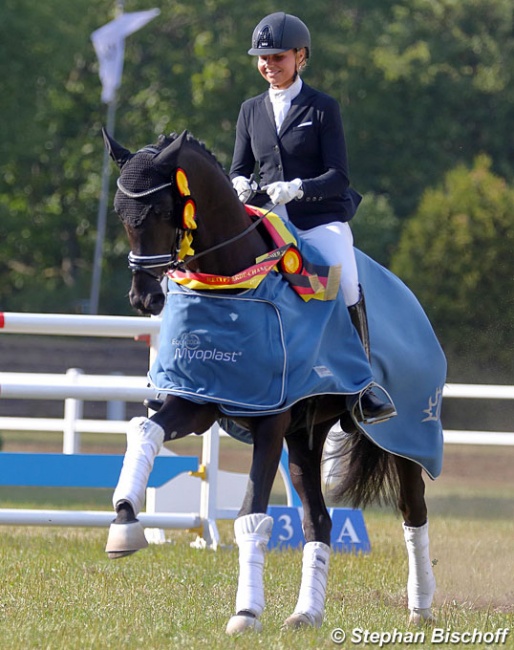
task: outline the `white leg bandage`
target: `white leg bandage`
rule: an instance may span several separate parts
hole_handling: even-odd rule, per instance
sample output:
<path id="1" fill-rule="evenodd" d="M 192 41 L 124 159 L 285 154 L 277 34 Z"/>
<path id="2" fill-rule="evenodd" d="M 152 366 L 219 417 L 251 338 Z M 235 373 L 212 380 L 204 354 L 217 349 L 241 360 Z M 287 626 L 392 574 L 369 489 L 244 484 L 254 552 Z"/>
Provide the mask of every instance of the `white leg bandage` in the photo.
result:
<path id="1" fill-rule="evenodd" d="M 306 616 L 314 627 L 320 627 L 323 621 L 330 554 L 331 550 L 329 546 L 321 542 L 310 542 L 304 545 L 303 554 L 302 577 L 299 595 L 294 614 L 302 614 Z"/>
<path id="2" fill-rule="evenodd" d="M 114 508 L 119 501 L 125 500 L 129 502 L 137 515 L 143 507 L 148 480 L 156 457 L 160 451 L 164 440 L 164 431 L 160 425 L 145 417 L 137 417 L 130 421 L 127 432 L 127 446 L 122 469 L 113 497 Z"/>
<path id="3" fill-rule="evenodd" d="M 407 588 L 408 596 L 408 606 L 411 611 L 415 609 L 428 609 L 431 607 L 436 585 L 431 562 L 429 550 L 428 523 L 420 527 L 409 527 L 403 524 L 405 541 L 407 547 L 409 568 Z"/>
<path id="4" fill-rule="evenodd" d="M 237 518 L 234 523 L 234 527 L 236 542 L 239 548 L 239 576 L 236 603 L 236 612 L 245 611 L 251 612 L 258 619 L 264 610 L 264 588 L 263 581 L 264 553 L 272 531 L 273 519 L 268 515 L 261 513 L 256 513 Z"/>

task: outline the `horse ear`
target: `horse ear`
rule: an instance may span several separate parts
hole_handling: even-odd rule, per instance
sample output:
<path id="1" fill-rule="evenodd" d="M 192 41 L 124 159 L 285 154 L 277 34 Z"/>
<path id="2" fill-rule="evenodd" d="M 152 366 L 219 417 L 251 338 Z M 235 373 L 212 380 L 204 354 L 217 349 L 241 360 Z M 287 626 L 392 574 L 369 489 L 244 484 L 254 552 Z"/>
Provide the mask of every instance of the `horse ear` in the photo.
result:
<path id="1" fill-rule="evenodd" d="M 108 152 L 111 157 L 118 165 L 121 169 L 123 166 L 132 155 L 130 151 L 117 143 L 107 132 L 104 127 L 102 129 L 102 133 L 105 145 Z"/>
<path id="2" fill-rule="evenodd" d="M 181 135 L 177 137 L 154 158 L 154 163 L 159 172 L 166 176 L 171 176 L 177 167 L 178 165 L 178 158 L 182 147 L 187 140 L 188 132 L 186 129 Z"/>

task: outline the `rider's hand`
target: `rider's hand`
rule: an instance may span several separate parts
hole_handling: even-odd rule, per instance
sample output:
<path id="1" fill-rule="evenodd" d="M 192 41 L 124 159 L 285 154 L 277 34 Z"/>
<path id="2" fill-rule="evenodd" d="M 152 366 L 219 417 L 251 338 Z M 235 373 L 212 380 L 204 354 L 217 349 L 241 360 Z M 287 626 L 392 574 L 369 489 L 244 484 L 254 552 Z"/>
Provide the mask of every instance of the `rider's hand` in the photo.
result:
<path id="1" fill-rule="evenodd" d="M 294 199 L 301 199 L 304 194 L 302 187 L 302 180 L 297 178 L 290 182 L 285 182 L 281 181 L 275 182 L 261 188 L 266 191 L 272 202 L 276 205 L 286 204 Z"/>
<path id="2" fill-rule="evenodd" d="M 251 199 L 254 194 L 254 190 L 252 187 L 249 179 L 243 176 L 238 176 L 234 178 L 233 177 L 232 182 L 233 186 L 239 198 L 242 203 L 247 203 Z"/>

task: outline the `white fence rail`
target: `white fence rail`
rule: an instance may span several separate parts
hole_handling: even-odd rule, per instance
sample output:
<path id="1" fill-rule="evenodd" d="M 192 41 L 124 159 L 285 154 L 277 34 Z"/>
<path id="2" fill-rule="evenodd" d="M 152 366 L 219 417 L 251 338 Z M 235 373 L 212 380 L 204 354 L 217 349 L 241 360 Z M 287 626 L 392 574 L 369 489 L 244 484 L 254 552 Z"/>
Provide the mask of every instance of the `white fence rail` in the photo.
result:
<path id="1" fill-rule="evenodd" d="M 156 396 L 156 391 L 148 387 L 146 377 L 131 377 L 115 375 L 85 375 L 75 369 L 70 369 L 65 375 L 36 373 L 35 374 L 0 372 L 0 398 L 54 400 L 65 401 L 64 419 L 53 418 L 45 419 L 40 418 L 0 417 L 0 430 L 43 432 L 54 431 L 63 432 L 65 453 L 74 453 L 76 449 L 72 441 L 73 436 L 83 433 L 124 433 L 126 426 L 125 421 L 107 420 L 82 420 L 82 401 L 107 401 L 140 402 Z M 478 384 L 446 384 L 443 394 L 444 399 L 483 399 L 510 400 L 514 399 L 514 386 Z M 448 444 L 491 445 L 514 445 L 514 432 L 479 431 L 465 430 L 444 430 L 444 441 Z"/>
<path id="2" fill-rule="evenodd" d="M 71 368 L 66 374 L 26 373 L 0 372 L 0 399 L 64 400 L 64 418 L 36 418 L 0 417 L 0 431 L 63 432 L 63 453 L 77 453 L 80 449 L 80 433 L 99 433 L 118 434 L 125 433 L 128 422 L 120 420 L 95 420 L 82 418 L 82 401 L 107 401 L 140 402 L 155 395 L 155 391 L 147 386 L 146 378 L 114 375 L 88 375 Z M 156 353 L 160 322 L 160 318 L 6 313 L 0 312 L 0 335 L 12 333 L 19 334 L 146 338 L 150 346 L 150 362 Z M 202 526 L 209 545 L 216 545 L 216 518 L 235 517 L 235 510 L 219 508 L 217 500 L 217 487 L 219 447 L 218 426 L 214 430 L 205 434 L 201 461 L 206 470 L 206 479 L 202 480 L 199 512 L 182 516 L 171 513 L 149 513 L 140 515 L 144 525 L 160 528 Z M 0 523 L 104 526 L 112 517 L 112 513 L 61 513 L 54 511 L 1 510 Z M 443 394 L 445 399 L 514 399 L 514 386 L 447 384 Z M 445 444 L 514 445 L 514 432 L 468 431 L 444 431 Z M 281 465 L 289 505 L 294 499 L 287 473 Z"/>
<path id="3" fill-rule="evenodd" d="M 88 432 L 122 433 L 125 425 L 120 421 L 82 420 L 82 400 L 138 402 L 155 395 L 155 391 L 147 387 L 145 378 L 102 375 L 85 375 L 71 368 L 66 375 L 14 373 L 0 373 L 0 398 L 64 400 L 65 404 L 64 419 L 16 418 L 0 417 L 0 429 L 24 431 L 63 431 L 64 439 L 63 448 L 72 454 L 76 447 L 74 440 L 79 433 Z M 150 363 L 157 352 L 160 318 L 40 314 L 0 312 L 0 333 L 139 338 L 148 338 L 150 346 Z M 444 399 L 514 399 L 514 386 L 479 384 L 447 384 L 443 392 Z M 514 445 L 514 432 L 469 431 L 465 430 L 444 430 L 444 441 L 449 444 Z"/>
<path id="4" fill-rule="evenodd" d="M 160 318 L 154 317 L 93 316 L 81 315 L 53 314 L 39 314 L 8 312 L 0 312 L 0 333 L 32 334 L 43 335 L 55 335 L 97 337 L 130 338 L 137 338 L 145 335 L 158 336 L 160 325 Z"/>

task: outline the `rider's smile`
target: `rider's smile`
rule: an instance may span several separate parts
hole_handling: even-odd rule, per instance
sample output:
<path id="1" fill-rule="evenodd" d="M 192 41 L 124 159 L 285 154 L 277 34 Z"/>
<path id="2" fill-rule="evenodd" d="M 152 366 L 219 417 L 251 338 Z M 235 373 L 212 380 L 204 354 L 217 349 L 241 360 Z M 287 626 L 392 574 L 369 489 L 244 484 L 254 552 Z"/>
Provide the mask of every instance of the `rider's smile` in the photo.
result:
<path id="1" fill-rule="evenodd" d="M 284 52 L 272 55 L 258 56 L 258 69 L 260 73 L 272 88 L 281 89 L 285 89 L 293 83 L 297 71 L 297 67 L 299 63 L 305 56 L 304 52 L 301 52 L 291 49 Z"/>

